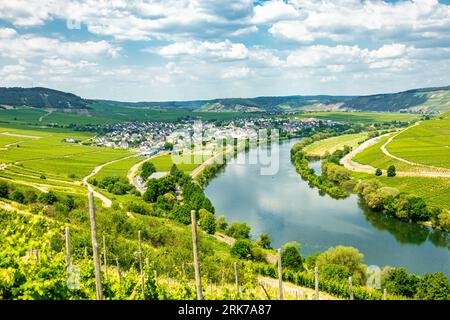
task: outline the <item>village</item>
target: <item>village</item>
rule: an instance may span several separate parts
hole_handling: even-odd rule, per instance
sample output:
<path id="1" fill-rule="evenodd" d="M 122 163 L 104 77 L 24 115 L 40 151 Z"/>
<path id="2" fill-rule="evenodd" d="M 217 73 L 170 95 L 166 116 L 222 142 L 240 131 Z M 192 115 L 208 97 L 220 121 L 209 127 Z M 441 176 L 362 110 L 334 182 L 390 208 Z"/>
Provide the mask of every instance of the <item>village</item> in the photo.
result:
<path id="1" fill-rule="evenodd" d="M 335 126 L 336 122 L 328 120 L 321 120 L 313 118 L 296 119 L 280 118 L 247 118 L 233 120 L 225 122 L 213 122 L 194 120 L 186 120 L 175 123 L 169 122 L 129 122 L 106 125 L 101 128 L 104 133 L 96 137 L 92 141 L 93 145 L 106 147 L 132 150 L 141 153 L 142 156 L 152 156 L 164 149 L 172 149 L 175 144 L 179 148 L 186 148 L 191 149 L 196 146 L 216 145 L 217 141 L 221 140 L 234 139 L 243 140 L 247 139 L 254 140 L 258 139 L 262 130 L 277 130 L 281 136 L 287 136 L 291 137 L 300 136 L 300 132 L 306 128 L 314 130 L 320 127 L 327 126 Z"/>

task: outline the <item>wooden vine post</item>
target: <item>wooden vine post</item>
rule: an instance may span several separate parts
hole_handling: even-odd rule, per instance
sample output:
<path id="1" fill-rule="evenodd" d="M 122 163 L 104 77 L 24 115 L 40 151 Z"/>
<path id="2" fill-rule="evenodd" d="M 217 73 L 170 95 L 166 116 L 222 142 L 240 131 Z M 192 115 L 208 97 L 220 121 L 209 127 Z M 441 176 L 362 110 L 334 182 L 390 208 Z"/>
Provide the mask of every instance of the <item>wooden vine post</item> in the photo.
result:
<path id="1" fill-rule="evenodd" d="M 104 233 L 103 234 L 103 256 L 104 260 L 105 274 L 105 280 L 109 279 L 108 278 L 108 270 L 107 263 L 106 246 L 106 237 Z"/>
<path id="2" fill-rule="evenodd" d="M 66 262 L 66 266 L 69 267 L 71 263 L 70 243 L 70 229 L 71 228 L 67 227 L 65 229 L 65 241 L 66 257 L 65 255 Z"/>
<path id="3" fill-rule="evenodd" d="M 96 290 L 96 294 L 97 300 L 102 300 L 103 296 L 102 295 L 101 270 L 99 255 L 99 248 L 97 238 L 97 232 L 95 212 L 95 207 L 93 193 L 91 190 L 88 195 L 89 203 L 89 211 L 91 230 L 91 237 L 93 252 L 93 257 L 95 270 Z"/>
<path id="4" fill-rule="evenodd" d="M 140 271 L 141 285 L 141 291 L 143 299 L 145 299 L 144 281 L 144 277 L 142 259 L 142 252 L 141 235 L 141 231 L 138 231 L 138 242 L 139 248 L 138 250 Z"/>
<path id="5" fill-rule="evenodd" d="M 194 266 L 196 285 L 197 297 L 198 301 L 203 299 L 202 291 L 201 276 L 199 260 L 198 253 L 198 240 L 197 227 L 196 214 L 195 210 L 191 210 L 191 215 L 192 230 L 193 250 Z"/>
<path id="6" fill-rule="evenodd" d="M 319 300 L 319 281 L 318 272 L 318 268 L 316 265 L 315 270 L 315 288 L 316 300 Z"/>
<path id="7" fill-rule="evenodd" d="M 278 270 L 279 288 L 279 300 L 283 300 L 283 286 L 282 273 L 282 249 L 280 249 L 282 248 L 278 249 Z"/>
<path id="8" fill-rule="evenodd" d="M 349 294 L 350 300 L 354 300 L 353 291 L 352 278 L 350 275 L 349 280 Z"/>
<path id="9" fill-rule="evenodd" d="M 234 262 L 234 266 L 235 280 L 236 290 L 238 295 L 240 295 L 239 285 L 238 272 L 237 262 Z"/>

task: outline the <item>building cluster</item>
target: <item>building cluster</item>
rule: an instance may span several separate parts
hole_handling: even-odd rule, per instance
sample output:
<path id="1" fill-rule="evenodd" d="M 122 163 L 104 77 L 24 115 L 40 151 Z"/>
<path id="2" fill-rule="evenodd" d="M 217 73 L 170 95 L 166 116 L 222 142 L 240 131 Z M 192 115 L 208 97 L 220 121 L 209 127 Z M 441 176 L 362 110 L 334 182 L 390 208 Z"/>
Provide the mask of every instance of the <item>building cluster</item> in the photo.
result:
<path id="1" fill-rule="evenodd" d="M 93 139 L 93 144 L 99 146 L 104 146 L 113 148 L 132 149 L 136 151 L 140 151 L 143 155 L 148 156 L 154 155 L 168 143 L 176 145 L 183 148 L 190 148 L 195 145 L 214 143 L 220 140 L 241 139 L 249 139 L 254 140 L 260 138 L 265 129 L 276 129 L 280 132 L 288 133 L 292 135 L 306 128 L 310 128 L 314 129 L 323 126 L 334 126 L 336 123 L 332 121 L 322 120 L 312 118 L 304 119 L 282 118 L 245 118 L 228 121 L 214 122 L 203 122 L 191 120 L 180 121 L 175 123 L 169 122 L 130 122 L 108 125 L 102 128 L 103 134 Z"/>

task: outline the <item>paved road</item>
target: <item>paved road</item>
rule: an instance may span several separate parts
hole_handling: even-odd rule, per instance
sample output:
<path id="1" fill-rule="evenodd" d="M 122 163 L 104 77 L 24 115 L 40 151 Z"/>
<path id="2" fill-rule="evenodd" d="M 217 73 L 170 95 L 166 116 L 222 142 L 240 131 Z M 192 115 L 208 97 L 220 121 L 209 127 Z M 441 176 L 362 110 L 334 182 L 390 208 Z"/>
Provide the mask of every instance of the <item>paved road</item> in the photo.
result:
<path id="1" fill-rule="evenodd" d="M 147 158 L 131 167 L 127 174 L 127 178 L 131 185 L 132 184 L 141 194 L 145 192 L 145 187 L 138 183 L 136 179 L 136 175 L 140 168 L 142 164 L 156 157 L 158 157 L 169 153 L 168 151 L 164 151 L 164 152 L 159 153 Z"/>
<path id="2" fill-rule="evenodd" d="M 82 181 L 83 185 L 87 186 L 89 191 L 92 192 L 94 196 L 98 198 L 103 202 L 104 206 L 108 208 L 112 206 L 112 201 L 108 198 L 102 194 L 94 190 L 94 189 L 91 184 L 89 184 L 88 180 L 95 175 L 104 167 L 110 164 L 114 163 L 130 158 L 138 156 L 139 155 L 135 154 L 134 155 L 107 162 L 96 167 L 93 170 L 88 176 L 84 177 Z"/>

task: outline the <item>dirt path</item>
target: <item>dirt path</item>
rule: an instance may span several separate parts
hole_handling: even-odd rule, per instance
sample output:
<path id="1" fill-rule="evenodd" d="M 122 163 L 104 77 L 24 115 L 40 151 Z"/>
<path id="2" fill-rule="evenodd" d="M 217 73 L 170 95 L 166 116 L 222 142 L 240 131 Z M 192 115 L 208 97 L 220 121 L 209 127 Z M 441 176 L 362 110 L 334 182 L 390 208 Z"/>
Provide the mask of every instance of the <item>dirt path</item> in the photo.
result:
<path id="1" fill-rule="evenodd" d="M 376 169 L 369 165 L 365 165 L 352 161 L 352 158 L 367 148 L 379 142 L 383 138 L 392 134 L 393 133 L 386 133 L 386 134 L 370 139 L 364 142 L 354 149 L 340 160 L 340 163 L 346 168 L 353 171 L 360 172 L 370 173 L 374 173 Z"/>
<path id="2" fill-rule="evenodd" d="M 137 182 L 136 175 L 141 165 L 150 160 L 156 157 L 164 155 L 169 153 L 170 152 L 166 151 L 154 155 L 148 158 L 147 158 L 131 167 L 127 174 L 127 178 L 128 180 L 139 192 L 144 193 L 144 186 L 143 186 Z"/>
<path id="3" fill-rule="evenodd" d="M 304 300 L 304 299 L 311 300 L 315 300 L 315 290 L 310 288 L 300 286 L 284 281 L 283 282 L 283 293 L 288 293 L 292 296 L 296 296 L 297 299 Z M 269 287 L 278 289 L 279 285 L 278 279 L 273 279 L 273 278 L 258 276 L 258 283 L 263 285 L 265 288 Z M 319 300 L 339 300 L 339 299 L 325 292 L 319 291 Z"/>
<path id="4" fill-rule="evenodd" d="M 42 122 L 43 119 L 51 115 L 53 112 L 54 111 L 50 110 L 44 115 L 43 115 L 39 118 L 39 122 Z"/>
<path id="5" fill-rule="evenodd" d="M 393 155 L 385 147 L 399 134 L 419 124 L 419 122 L 395 134 L 388 139 L 386 143 L 383 144 L 380 149 L 385 155 L 389 157 L 415 167 L 413 171 L 396 171 L 397 176 L 426 177 L 439 177 L 450 178 L 450 169 L 435 167 L 412 162 Z M 391 135 L 393 133 L 389 133 L 382 135 L 366 141 L 341 159 L 340 162 L 346 168 L 352 171 L 374 174 L 376 169 L 375 167 L 358 163 L 352 160 L 355 156 L 367 148 L 379 142 L 384 137 Z M 386 170 L 382 170 L 385 175 Z"/>
<path id="6" fill-rule="evenodd" d="M 93 185 L 89 184 L 88 180 L 95 175 L 104 167 L 110 164 L 111 164 L 127 159 L 138 156 L 135 154 L 130 156 L 129 156 L 111 161 L 107 162 L 96 167 L 93 170 L 90 174 L 83 178 L 82 183 L 87 187 L 90 192 L 93 192 L 93 195 L 98 198 L 103 202 L 104 206 L 108 208 L 112 206 L 112 201 L 108 198 L 102 194 L 94 190 Z"/>

